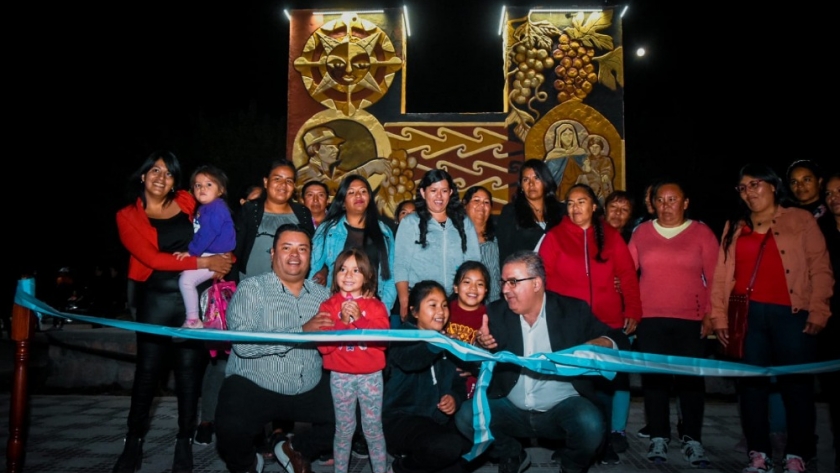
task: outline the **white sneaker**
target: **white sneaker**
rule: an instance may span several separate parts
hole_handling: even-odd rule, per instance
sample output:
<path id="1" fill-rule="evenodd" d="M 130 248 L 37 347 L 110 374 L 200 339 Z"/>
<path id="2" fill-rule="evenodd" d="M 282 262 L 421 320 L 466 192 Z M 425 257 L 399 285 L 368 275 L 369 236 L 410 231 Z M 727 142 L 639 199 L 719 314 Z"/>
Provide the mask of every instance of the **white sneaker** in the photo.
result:
<path id="1" fill-rule="evenodd" d="M 662 463 L 667 462 L 668 440 L 662 437 L 655 437 L 651 439 L 647 456 L 648 460 L 655 463 Z"/>
<path id="2" fill-rule="evenodd" d="M 750 451 L 749 453 L 750 461 L 747 467 L 742 470 L 742 473 L 772 473 L 773 469 L 773 465 L 771 460 L 766 454 L 762 452 Z"/>
<path id="3" fill-rule="evenodd" d="M 681 449 L 685 460 L 694 468 L 708 468 L 710 464 L 709 460 L 705 456 L 705 451 L 703 445 L 699 442 L 694 440 L 688 436 L 684 436 L 682 440 L 682 445 Z"/>
<path id="4" fill-rule="evenodd" d="M 806 472 L 805 464 L 802 458 L 798 456 L 789 454 L 785 458 L 785 466 L 784 473 L 802 473 Z"/>

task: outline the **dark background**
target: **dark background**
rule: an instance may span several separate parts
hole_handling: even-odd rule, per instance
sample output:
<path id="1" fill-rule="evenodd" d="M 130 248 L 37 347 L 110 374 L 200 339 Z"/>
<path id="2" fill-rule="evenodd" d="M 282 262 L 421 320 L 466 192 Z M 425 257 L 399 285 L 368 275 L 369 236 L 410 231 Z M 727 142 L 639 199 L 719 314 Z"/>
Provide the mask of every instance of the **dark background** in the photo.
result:
<path id="1" fill-rule="evenodd" d="M 5 173 L 11 189 L 8 195 L 11 264 L 4 271 L 9 289 L 24 270 L 53 275 L 62 265 L 81 269 L 102 262 L 123 266 L 127 258 L 117 238 L 113 214 L 121 207 L 127 177 L 153 149 L 170 148 L 180 157 L 186 173 L 202 162 L 220 163 L 231 178 L 232 205 L 244 187 L 259 181 L 271 160 L 284 154 L 289 25 L 282 8 L 379 8 L 403 4 L 391 2 L 256 1 L 196 2 L 152 1 L 20 6 L 6 19 L 12 27 L 7 75 L 10 122 Z M 782 175 L 790 161 L 808 157 L 833 165 L 830 120 L 836 80 L 825 72 L 832 51 L 819 11 L 784 12 L 759 5 L 739 6 L 729 2 L 678 3 L 633 0 L 623 20 L 625 55 L 625 129 L 628 190 L 637 194 L 656 176 L 675 175 L 688 182 L 693 216 L 708 222 L 718 234 L 737 197 L 733 190 L 739 167 L 748 162 L 767 162 Z M 407 105 L 409 112 L 501 112 L 503 67 L 498 27 L 501 1 L 408 0 L 410 27 Z M 568 3 L 535 4 L 518 0 L 507 5 L 569 7 Z M 650 52 L 642 59 L 632 54 L 641 45 Z"/>

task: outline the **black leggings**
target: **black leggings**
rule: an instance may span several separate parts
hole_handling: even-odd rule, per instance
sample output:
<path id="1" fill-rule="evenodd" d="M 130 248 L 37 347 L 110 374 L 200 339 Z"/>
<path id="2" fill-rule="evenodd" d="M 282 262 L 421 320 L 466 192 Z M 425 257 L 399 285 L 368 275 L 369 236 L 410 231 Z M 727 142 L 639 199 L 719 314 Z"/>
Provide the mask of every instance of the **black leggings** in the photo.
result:
<path id="1" fill-rule="evenodd" d="M 200 396 L 201 382 L 208 349 L 203 342 L 192 340 L 175 342 L 169 337 L 138 332 L 135 375 L 132 390 L 130 411 L 128 417 L 128 433 L 144 437 L 150 426 L 150 410 L 161 380 L 171 366 L 174 370 L 176 394 L 178 403 L 178 438 L 192 438 L 197 422 L 198 400 Z M 185 309 L 178 285 L 178 273 L 156 273 L 146 282 L 137 284 L 137 322 L 180 328 L 185 318 Z"/>

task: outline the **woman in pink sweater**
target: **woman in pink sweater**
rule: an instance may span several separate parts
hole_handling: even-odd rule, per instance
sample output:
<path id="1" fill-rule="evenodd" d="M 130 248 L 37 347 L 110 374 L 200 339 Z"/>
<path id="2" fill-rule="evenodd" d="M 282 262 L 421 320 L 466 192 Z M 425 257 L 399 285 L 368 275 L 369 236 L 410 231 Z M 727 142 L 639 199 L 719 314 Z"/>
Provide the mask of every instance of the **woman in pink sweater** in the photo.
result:
<path id="1" fill-rule="evenodd" d="M 640 352 L 699 358 L 705 357 L 704 339 L 712 330 L 709 322 L 711 285 L 717 261 L 718 243 L 716 236 L 705 224 L 686 218 L 689 201 L 683 185 L 673 180 L 663 180 L 654 186 L 651 192 L 657 218 L 643 223 L 636 228 L 629 243 L 629 250 L 640 272 L 640 285 L 643 316 L 637 331 L 637 345 Z M 684 458 L 694 467 L 703 467 L 708 464 L 701 441 L 701 431 L 704 414 L 705 380 L 701 377 L 654 374 L 643 374 L 642 378 L 645 406 L 651 438 L 648 455 L 650 461 L 660 463 L 667 460 L 667 443 L 670 438 L 670 395 L 672 386 L 678 395 L 683 421 L 681 445 Z"/>

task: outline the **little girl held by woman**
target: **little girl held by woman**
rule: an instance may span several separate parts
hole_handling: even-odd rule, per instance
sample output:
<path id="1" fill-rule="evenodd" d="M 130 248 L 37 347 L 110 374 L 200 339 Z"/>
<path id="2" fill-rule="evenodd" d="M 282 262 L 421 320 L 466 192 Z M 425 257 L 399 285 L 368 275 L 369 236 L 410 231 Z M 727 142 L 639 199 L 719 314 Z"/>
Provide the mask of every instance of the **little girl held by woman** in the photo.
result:
<path id="1" fill-rule="evenodd" d="M 450 319 L 446 329 L 446 334 L 453 338 L 472 344 L 482 323 L 483 317 L 487 312 L 484 303 L 489 290 L 490 280 L 489 272 L 483 263 L 476 261 L 464 261 L 457 270 L 453 282 L 453 292 L 449 302 Z M 472 398 L 476 381 L 475 376 L 468 376 L 466 383 L 468 399 Z M 475 372 L 476 366 L 461 366 L 462 370 Z"/>
<path id="2" fill-rule="evenodd" d="M 356 429 L 356 402 L 360 405 L 362 427 L 367 444 L 373 473 L 385 473 L 387 465 L 386 446 L 382 426 L 383 378 L 382 371 L 385 366 L 385 343 L 350 342 L 318 345 L 322 354 L 324 368 L 330 371 L 330 383 L 335 413 L 336 426 L 333 449 L 336 473 L 347 473 L 353 435 Z M 335 262 L 334 275 L 331 289 L 333 296 L 321 305 L 320 311 L 329 313 L 335 321 L 334 330 L 373 329 L 388 329 L 390 325 L 388 309 L 376 296 L 378 280 L 368 257 L 363 251 L 351 247 L 339 254 Z"/>
<path id="3" fill-rule="evenodd" d="M 186 252 L 177 252 L 173 254 L 180 260 L 189 256 L 209 256 L 233 251 L 236 244 L 236 235 L 231 211 L 225 201 L 228 178 L 224 172 L 212 165 L 204 165 L 195 170 L 190 181 L 192 193 L 199 204 L 193 223 L 194 234 Z M 179 286 L 186 309 L 186 318 L 183 328 L 203 328 L 203 324 L 199 317 L 199 298 L 197 286 L 213 277 L 214 273 L 208 269 L 196 269 L 182 272 L 179 279 Z"/>

